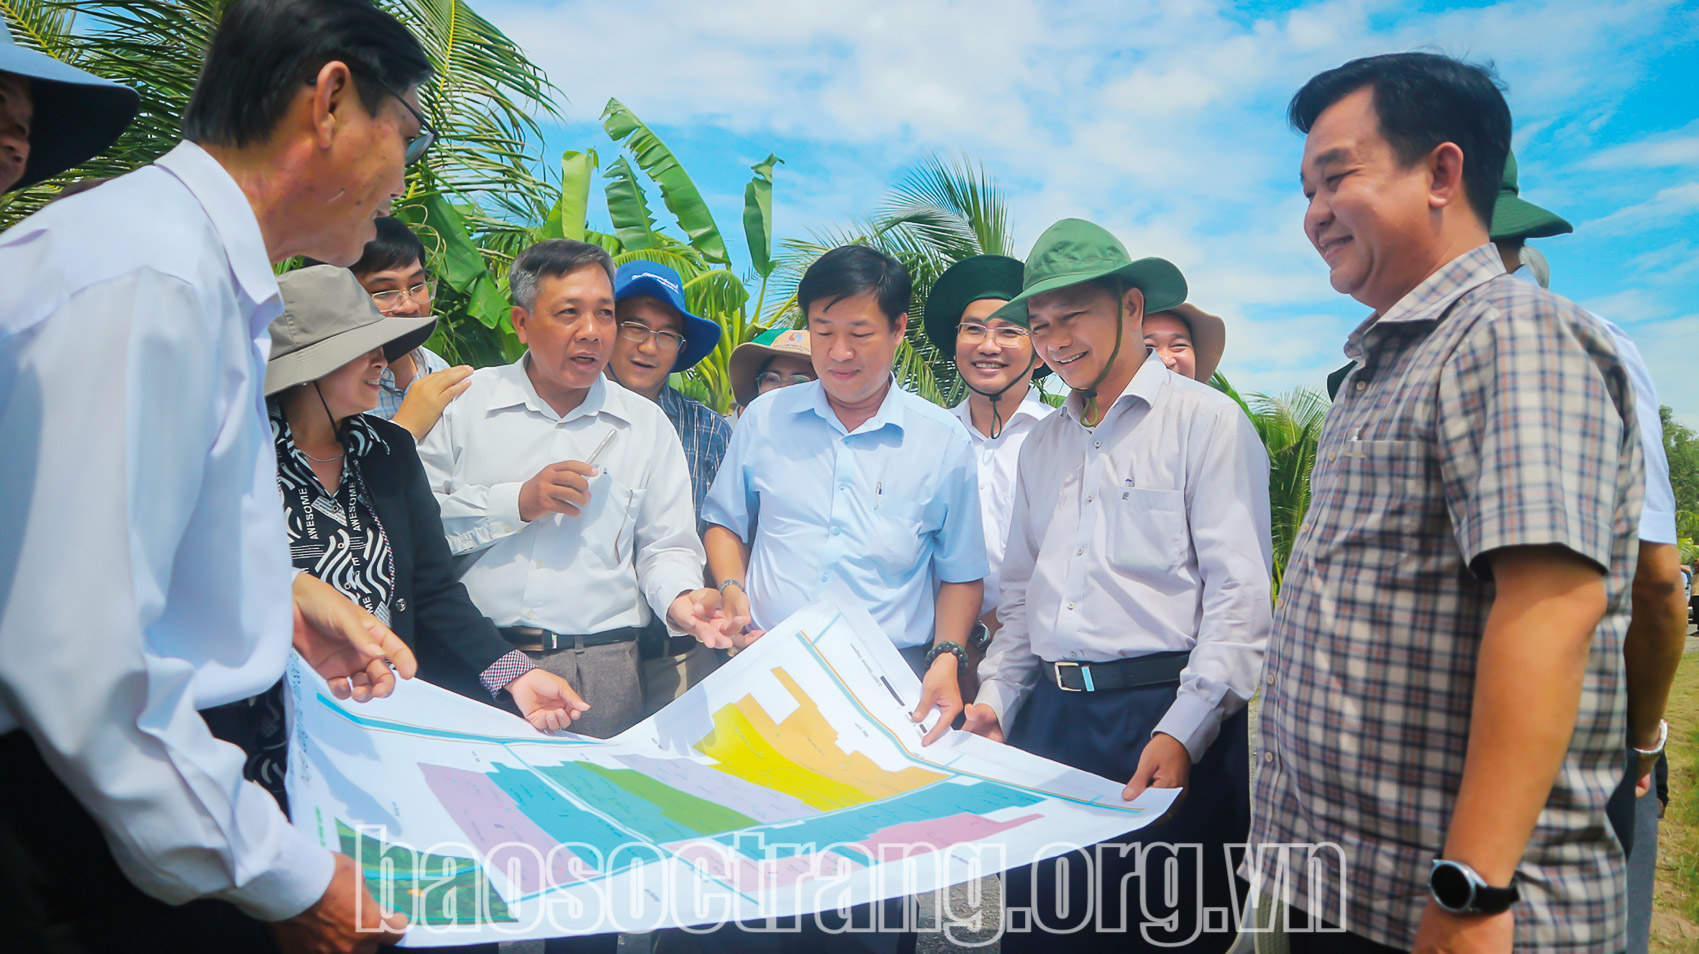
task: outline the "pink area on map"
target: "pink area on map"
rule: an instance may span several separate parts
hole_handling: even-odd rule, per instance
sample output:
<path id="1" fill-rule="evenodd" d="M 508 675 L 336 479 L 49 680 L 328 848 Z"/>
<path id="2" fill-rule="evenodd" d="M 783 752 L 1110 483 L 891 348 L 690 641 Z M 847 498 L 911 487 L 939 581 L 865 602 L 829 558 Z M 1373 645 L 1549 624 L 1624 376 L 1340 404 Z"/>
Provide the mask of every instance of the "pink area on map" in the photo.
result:
<path id="1" fill-rule="evenodd" d="M 1043 817 L 1037 814 L 1030 814 L 1004 822 L 995 821 L 976 814 L 960 813 L 940 818 L 900 823 L 877 830 L 868 839 L 851 844 L 879 863 L 896 862 L 906 857 L 939 851 L 957 844 L 983 840 Z"/>
<path id="2" fill-rule="evenodd" d="M 758 861 L 722 843 L 710 841 L 697 841 L 668 846 L 684 862 L 696 865 L 707 876 L 731 883 L 740 891 L 749 894 L 780 887 L 786 887 L 805 881 L 842 877 L 860 866 L 847 857 L 833 853 L 810 853 L 781 858 L 769 858 Z"/>
<path id="3" fill-rule="evenodd" d="M 482 773 L 419 762 L 430 789 L 484 859 L 484 868 L 516 882 L 521 893 L 534 893 L 545 888 L 543 873 L 546 866 L 549 886 L 558 886 L 583 880 L 596 873 L 523 814 L 516 801 Z"/>

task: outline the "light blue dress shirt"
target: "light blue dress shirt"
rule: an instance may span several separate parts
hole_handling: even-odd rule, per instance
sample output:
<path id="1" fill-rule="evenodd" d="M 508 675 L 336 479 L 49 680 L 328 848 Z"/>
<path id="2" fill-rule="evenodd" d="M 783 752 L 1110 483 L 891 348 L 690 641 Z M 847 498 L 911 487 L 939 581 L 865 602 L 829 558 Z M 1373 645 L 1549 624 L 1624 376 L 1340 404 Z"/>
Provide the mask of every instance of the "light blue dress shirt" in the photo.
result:
<path id="1" fill-rule="evenodd" d="M 752 403 L 741 418 L 702 512 L 703 522 L 728 528 L 753 546 L 746 582 L 756 626 L 769 628 L 813 600 L 830 596 L 863 604 L 899 649 L 930 643 L 939 582 L 968 583 L 983 579 L 988 573 L 974 451 L 958 420 L 949 412 L 893 385 L 876 415 L 849 433 L 830 407 L 821 384 L 814 382 L 773 391 Z"/>

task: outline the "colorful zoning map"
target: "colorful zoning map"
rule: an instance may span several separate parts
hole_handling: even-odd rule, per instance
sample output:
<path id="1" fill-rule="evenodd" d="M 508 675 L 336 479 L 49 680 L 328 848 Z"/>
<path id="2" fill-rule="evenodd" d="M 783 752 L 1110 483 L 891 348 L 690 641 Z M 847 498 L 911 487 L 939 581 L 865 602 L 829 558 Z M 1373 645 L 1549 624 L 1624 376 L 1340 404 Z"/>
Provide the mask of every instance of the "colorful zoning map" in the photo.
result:
<path id="1" fill-rule="evenodd" d="M 288 676 L 293 706 L 289 790 L 294 820 L 358 862 L 375 897 L 413 920 L 407 946 L 433 946 L 763 919 L 936 890 L 1121 834 L 1160 818 L 1178 792 L 1152 790 L 1130 804 L 1119 797 L 1122 786 L 958 731 L 926 748 L 908 714 L 919 700 L 919 682 L 867 614 L 817 603 L 793 616 L 663 711 L 612 740 L 539 733 L 516 717 L 419 681 L 404 682 L 390 698 L 363 704 L 337 702 L 317 675 L 296 659 Z"/>

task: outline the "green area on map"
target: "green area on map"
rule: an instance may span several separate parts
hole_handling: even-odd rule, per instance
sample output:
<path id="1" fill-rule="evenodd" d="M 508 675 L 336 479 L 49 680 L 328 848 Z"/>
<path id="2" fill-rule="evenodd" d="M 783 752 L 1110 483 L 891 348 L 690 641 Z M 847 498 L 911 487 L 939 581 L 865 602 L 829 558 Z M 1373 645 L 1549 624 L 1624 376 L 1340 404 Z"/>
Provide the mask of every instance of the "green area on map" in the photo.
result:
<path id="1" fill-rule="evenodd" d="M 432 925 L 472 924 L 516 921 L 499 895 L 494 891 L 482 867 L 469 858 L 420 852 L 405 846 L 387 843 L 364 833 L 357 833 L 338 819 L 337 830 L 342 852 L 359 862 L 369 891 L 385 908 L 400 911 L 414 923 Z"/>

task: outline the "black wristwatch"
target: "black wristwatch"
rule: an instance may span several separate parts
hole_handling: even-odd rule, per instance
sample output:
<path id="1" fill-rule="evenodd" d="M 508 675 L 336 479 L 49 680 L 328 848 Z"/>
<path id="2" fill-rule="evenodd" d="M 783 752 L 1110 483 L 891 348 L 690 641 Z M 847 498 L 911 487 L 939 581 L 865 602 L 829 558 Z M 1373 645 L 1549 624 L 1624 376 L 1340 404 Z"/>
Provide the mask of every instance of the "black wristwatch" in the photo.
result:
<path id="1" fill-rule="evenodd" d="M 966 644 L 969 649 L 983 652 L 987 648 L 991 638 L 990 630 L 984 622 L 976 621 L 968 637 Z"/>
<path id="2" fill-rule="evenodd" d="M 929 669 L 935 660 L 942 654 L 951 653 L 956 657 L 958 666 L 958 676 L 965 673 L 969 666 L 966 650 L 959 644 L 952 641 L 944 640 L 933 644 L 925 656 L 925 666 Z"/>
<path id="3" fill-rule="evenodd" d="M 1519 899 L 1519 892 L 1514 882 L 1504 887 L 1491 886 L 1469 865 L 1457 861 L 1435 859 L 1427 881 L 1431 895 L 1442 908 L 1451 913 L 1490 915 L 1505 912 Z"/>

